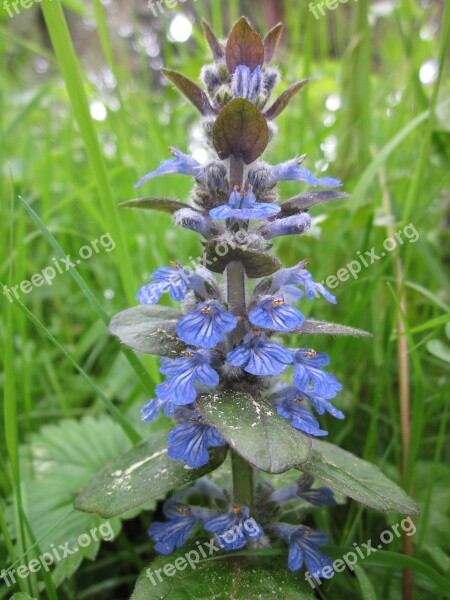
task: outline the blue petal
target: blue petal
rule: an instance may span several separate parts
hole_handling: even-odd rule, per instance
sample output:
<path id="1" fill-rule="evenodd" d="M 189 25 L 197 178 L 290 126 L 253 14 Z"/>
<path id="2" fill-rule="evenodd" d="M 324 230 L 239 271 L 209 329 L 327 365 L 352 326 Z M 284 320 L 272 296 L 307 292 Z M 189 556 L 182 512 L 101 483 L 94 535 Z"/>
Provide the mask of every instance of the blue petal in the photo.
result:
<path id="1" fill-rule="evenodd" d="M 136 183 L 134 187 L 137 188 L 145 182 L 155 177 L 166 174 L 173 173 L 177 173 L 191 175 L 199 179 L 201 172 L 201 165 L 194 159 L 184 154 L 180 151 L 174 148 L 169 148 L 169 151 L 173 154 L 175 158 L 164 161 L 158 169 L 149 173 Z"/>
<path id="2" fill-rule="evenodd" d="M 217 301 L 210 301 L 198 304 L 198 308 L 182 317 L 176 326 L 176 330 L 180 338 L 188 344 L 207 349 L 212 348 L 225 339 L 224 334 L 229 332 L 237 326 L 237 319 L 232 314 L 225 311 Z"/>
<path id="3" fill-rule="evenodd" d="M 148 400 L 141 410 L 141 420 L 145 422 L 150 422 L 154 420 L 159 414 L 162 408 L 167 405 L 167 401 L 156 398 L 154 399 Z"/>
<path id="4" fill-rule="evenodd" d="M 205 523 L 204 528 L 207 532 L 218 533 L 223 532 L 231 529 L 236 526 L 239 522 L 239 520 L 235 513 L 230 511 L 214 518 Z"/>
<path id="5" fill-rule="evenodd" d="M 289 331 L 300 327 L 304 321 L 303 315 L 293 306 L 284 303 L 284 299 L 280 297 L 270 296 L 261 299 L 256 308 L 249 313 L 249 320 L 255 326 L 276 331 Z"/>
<path id="6" fill-rule="evenodd" d="M 233 366 L 243 367 L 245 371 L 253 374 L 262 376 L 271 375 L 278 375 L 284 371 L 292 361 L 292 353 L 276 343 L 268 341 L 261 336 L 253 336 L 250 334 L 246 336 L 243 344 L 227 354 L 227 363 Z"/>
<path id="7" fill-rule="evenodd" d="M 295 572 L 301 569 L 303 565 L 305 557 L 303 550 L 300 544 L 295 543 L 291 543 L 289 547 L 288 563 L 288 567 L 290 571 Z"/>
<path id="8" fill-rule="evenodd" d="M 185 422 L 177 427 L 168 434 L 168 454 L 170 458 L 183 461 L 191 468 L 198 468 L 208 463 L 210 458 L 207 448 L 207 437 L 205 437 L 205 432 L 208 426 L 192 422 Z"/>
<path id="9" fill-rule="evenodd" d="M 171 554 L 175 549 L 180 547 L 186 543 L 188 537 L 197 522 L 194 520 L 187 520 L 165 523 L 153 522 L 148 531 L 149 535 L 155 542 L 155 550 L 164 555 Z"/>
<path id="10" fill-rule="evenodd" d="M 195 378 L 195 374 L 189 373 L 182 373 L 177 376 L 172 377 L 163 382 L 156 387 L 155 392 L 160 399 L 169 401 L 170 399 L 174 404 L 181 405 L 186 405 L 192 403 L 197 396 L 197 391 L 194 384 Z"/>
<path id="11" fill-rule="evenodd" d="M 321 398 L 314 394 L 306 394 L 305 392 L 305 397 L 310 401 L 319 415 L 323 415 L 326 411 L 327 412 L 336 418 L 341 419 L 345 418 L 344 414 L 325 399 Z"/>
<path id="12" fill-rule="evenodd" d="M 326 177 L 319 179 L 314 176 L 309 170 L 299 164 L 302 160 L 303 157 L 297 158 L 276 165 L 271 169 L 270 178 L 270 183 L 274 184 L 280 181 L 290 180 L 303 181 L 314 187 L 318 185 L 329 187 L 338 187 L 342 185 L 340 181 L 334 178 Z"/>
<path id="13" fill-rule="evenodd" d="M 309 229 L 311 225 L 311 218 L 309 213 L 299 213 L 299 214 L 276 220 L 266 225 L 263 234 L 269 239 L 282 236 L 295 235 L 300 235 Z"/>
<path id="14" fill-rule="evenodd" d="M 322 430 L 316 418 L 309 411 L 298 404 L 296 404 L 292 401 L 287 400 L 287 401 L 277 404 L 276 408 L 279 415 L 289 420 L 293 427 L 310 435 L 317 436 L 323 436 L 328 435 L 328 431 Z"/>
<path id="15" fill-rule="evenodd" d="M 149 304 L 153 305 L 158 303 L 163 293 L 168 290 L 169 284 L 162 282 L 151 282 L 140 288 L 135 298 L 143 305 Z"/>

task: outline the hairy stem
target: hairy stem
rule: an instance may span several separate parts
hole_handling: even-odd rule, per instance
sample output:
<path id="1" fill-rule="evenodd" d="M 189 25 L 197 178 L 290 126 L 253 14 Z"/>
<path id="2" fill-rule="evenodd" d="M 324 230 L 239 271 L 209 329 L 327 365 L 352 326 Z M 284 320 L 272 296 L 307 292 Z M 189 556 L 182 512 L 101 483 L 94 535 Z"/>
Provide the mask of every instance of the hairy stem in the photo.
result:
<path id="1" fill-rule="evenodd" d="M 239 323 L 235 330 L 230 338 L 234 346 L 240 344 L 244 335 L 243 322 L 246 311 L 245 274 L 242 263 L 234 261 L 227 266 L 227 300 L 229 310 L 239 319 Z M 252 466 L 247 463 L 240 455 L 232 451 L 233 502 L 247 506 L 252 513 L 254 506 L 254 484 L 255 474 Z M 229 181 L 231 189 L 236 185 L 243 186 L 243 177 L 244 167 L 243 160 L 238 157 L 230 157 L 230 164 Z"/>

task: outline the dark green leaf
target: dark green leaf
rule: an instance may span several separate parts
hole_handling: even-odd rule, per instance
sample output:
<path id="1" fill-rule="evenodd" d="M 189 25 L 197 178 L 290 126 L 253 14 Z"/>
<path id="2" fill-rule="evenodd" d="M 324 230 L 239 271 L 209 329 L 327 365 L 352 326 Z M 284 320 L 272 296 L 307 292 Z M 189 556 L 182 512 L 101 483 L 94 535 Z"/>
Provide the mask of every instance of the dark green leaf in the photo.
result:
<path id="1" fill-rule="evenodd" d="M 268 401 L 261 399 L 256 400 L 249 394 L 242 392 L 231 392 L 227 391 L 215 394 L 203 395 L 198 400 L 199 407 L 206 421 L 217 428 L 228 442 L 232 448 L 250 463 L 263 471 L 274 473 L 280 473 L 306 462 L 310 453 L 311 439 L 292 427 L 289 421 L 279 416 L 274 408 Z"/>
<path id="2" fill-rule="evenodd" d="M 227 104 L 219 114 L 214 125 L 213 134 L 214 147 L 222 161 L 232 155 L 243 158 L 246 164 L 252 163 L 264 152 L 269 140 L 269 133 L 266 120 L 260 111 L 251 103 L 243 98 L 236 98 Z"/>
<path id="3" fill-rule="evenodd" d="M 297 82 L 291 85 L 265 112 L 264 115 L 267 119 L 271 120 L 277 117 L 287 106 L 295 95 L 305 86 L 312 80 L 310 79 L 306 79 Z"/>
<path id="4" fill-rule="evenodd" d="M 163 68 L 162 71 L 164 74 L 177 88 L 199 111 L 203 115 L 211 115 L 216 113 L 210 103 L 208 98 L 204 91 L 194 82 L 176 71 Z"/>
<path id="5" fill-rule="evenodd" d="M 290 573 L 287 568 L 287 557 L 258 557 L 257 561 L 241 556 L 234 558 L 230 555 L 214 560 L 201 560 L 197 545 L 190 544 L 169 556 L 161 556 L 154 560 L 138 579 L 134 592 L 130 600 L 190 600 L 194 599 L 203 600 L 253 600 L 277 598 L 285 600 L 313 600 L 311 589 L 306 583 L 303 576 Z M 205 539 L 203 547 L 208 555 L 210 550 Z M 166 570 L 172 575 L 166 576 L 164 570 L 167 564 Z M 191 565 L 186 561 L 186 557 L 191 561 Z M 159 571 L 161 580 L 156 572 Z"/>
<path id="6" fill-rule="evenodd" d="M 123 514 L 146 503 L 152 499 L 163 496 L 168 492 L 180 486 L 191 482 L 217 468 L 223 461 L 226 455 L 226 448 L 219 448 L 210 450 L 211 461 L 199 469 L 189 469 L 181 462 L 172 460 L 168 457 L 166 444 L 167 432 L 155 434 L 151 439 L 141 443 L 124 454 L 118 457 L 106 466 L 76 498 L 75 507 L 79 510 L 90 513 L 95 513 L 107 518 Z"/>
<path id="7" fill-rule="evenodd" d="M 280 269 L 282 265 L 280 261 L 274 257 L 262 252 L 239 247 L 232 248 L 217 240 L 212 240 L 205 244 L 205 252 L 203 256 L 202 263 L 210 270 L 219 274 L 223 273 L 228 264 L 233 261 L 238 261 L 242 262 L 248 278 L 257 278 L 272 274 Z M 224 252 L 225 247 L 227 251 L 225 255 Z"/>
<path id="8" fill-rule="evenodd" d="M 263 40 L 264 50 L 264 64 L 268 64 L 272 59 L 274 55 L 280 39 L 283 29 L 282 23 L 279 23 L 272 28 L 266 35 Z"/>
<path id="9" fill-rule="evenodd" d="M 205 37 L 210 48 L 214 58 L 216 62 L 221 60 L 224 56 L 224 49 L 222 45 L 217 38 L 211 27 L 208 22 L 204 19 L 202 19 L 202 23 Z"/>
<path id="10" fill-rule="evenodd" d="M 148 210 L 155 210 L 165 212 L 171 214 L 182 208 L 190 208 L 193 210 L 190 206 L 175 199 L 160 197 L 145 197 L 141 198 L 133 199 L 120 203 L 119 206 L 143 209 Z"/>
<path id="11" fill-rule="evenodd" d="M 250 25 L 245 17 L 241 17 L 234 26 L 228 37 L 226 48 L 226 63 L 229 71 L 232 75 L 239 65 L 244 65 L 253 70 L 258 66 L 262 66 L 264 62 L 264 46 L 259 35 Z"/>
<path id="12" fill-rule="evenodd" d="M 384 512 L 396 512 L 407 515 L 419 515 L 419 509 L 415 502 L 395 483 L 388 479 L 378 467 L 359 458 L 335 445 L 314 439 L 312 443 L 312 451 L 310 459 L 301 469 L 312 474 L 317 478 L 330 486 L 366 506 Z"/>
<path id="13" fill-rule="evenodd" d="M 159 356 L 175 357 L 186 347 L 178 337 L 174 327 L 182 315 L 176 310 L 160 306 L 144 305 L 146 306 L 138 306 L 124 310 L 113 317 L 108 328 L 110 333 L 116 337 L 126 346 L 138 351 Z"/>
<path id="14" fill-rule="evenodd" d="M 347 336 L 370 337 L 373 335 L 366 331 L 350 327 L 328 322 L 312 320 L 305 320 L 305 321 L 301 328 L 297 329 L 293 333 L 299 334 L 316 335 L 340 335 Z"/>
<path id="15" fill-rule="evenodd" d="M 282 210 L 278 216 L 280 218 L 296 214 L 301 211 L 305 211 L 312 206 L 321 203 L 336 200 L 349 198 L 348 194 L 342 192 L 328 191 L 320 191 L 316 192 L 308 192 L 300 194 L 281 203 L 280 206 Z"/>

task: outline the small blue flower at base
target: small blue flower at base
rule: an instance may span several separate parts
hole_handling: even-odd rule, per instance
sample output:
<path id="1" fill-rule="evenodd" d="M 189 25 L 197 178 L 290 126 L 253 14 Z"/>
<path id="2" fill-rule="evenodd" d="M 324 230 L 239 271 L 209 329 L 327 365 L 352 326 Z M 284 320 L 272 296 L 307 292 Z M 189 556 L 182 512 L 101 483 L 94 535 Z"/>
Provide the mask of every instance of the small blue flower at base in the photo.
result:
<path id="1" fill-rule="evenodd" d="M 262 297 L 258 302 L 257 306 L 249 313 L 249 320 L 254 326 L 275 331 L 291 331 L 302 326 L 304 321 L 304 317 L 301 312 L 291 305 L 286 304 L 282 296 L 276 296 L 268 295 Z"/>
<path id="2" fill-rule="evenodd" d="M 274 394 L 270 398 L 274 405 L 278 414 L 284 418 L 288 419 L 293 427 L 309 435 L 316 436 L 324 436 L 328 435 L 328 431 L 322 430 L 316 418 L 305 406 L 305 404 L 301 397 L 301 393 L 293 386 L 286 386 Z"/>
<path id="3" fill-rule="evenodd" d="M 263 334 L 248 333 L 245 337 L 242 344 L 227 354 L 226 361 L 229 365 L 240 367 L 245 371 L 254 375 L 261 376 L 278 375 L 284 371 L 294 361 L 290 351 L 275 343 L 267 340 Z"/>
<path id="4" fill-rule="evenodd" d="M 184 422 L 180 424 L 172 431 L 168 434 L 168 456 L 175 460 L 180 460 L 184 462 L 191 468 L 198 468 L 208 463 L 210 459 L 207 447 L 221 447 L 227 445 L 226 441 L 217 429 L 206 424 L 199 411 L 194 410 Z"/>
<path id="5" fill-rule="evenodd" d="M 183 316 L 179 321 L 176 327 L 176 331 L 181 340 L 191 345 L 206 349 L 215 347 L 220 342 L 225 340 L 224 334 L 231 332 L 237 325 L 238 321 L 236 317 L 230 313 L 224 310 L 220 303 L 214 300 L 209 301 L 197 304 L 197 308 L 193 311 Z"/>
<path id="6" fill-rule="evenodd" d="M 220 547 L 228 551 L 240 549 L 244 548 L 250 540 L 257 540 L 265 534 L 262 528 L 251 516 L 248 507 L 237 504 L 231 504 L 230 509 L 227 513 L 213 518 L 205 523 L 204 528 L 207 531 L 215 534 L 215 538 Z"/>
<path id="7" fill-rule="evenodd" d="M 236 185 L 229 198 L 228 204 L 211 209 L 209 212 L 210 217 L 217 219 L 225 219 L 234 218 L 239 220 L 264 219 L 272 217 L 279 213 L 281 209 L 278 205 L 270 203 L 258 202 L 250 186 L 245 194 L 239 192 L 240 187 Z"/>
<path id="8" fill-rule="evenodd" d="M 333 492 L 329 487 L 312 488 L 314 481 L 314 477 L 308 473 L 304 473 L 301 477 L 294 482 L 286 486 L 275 491 L 269 496 L 268 501 L 271 502 L 283 503 L 293 499 L 301 498 L 315 506 L 336 506 Z"/>
<path id="9" fill-rule="evenodd" d="M 185 544 L 190 534 L 195 527 L 203 523 L 209 516 L 209 512 L 204 509 L 191 507 L 169 500 L 164 505 L 163 511 L 169 522 L 153 522 L 148 531 L 149 535 L 155 543 L 154 549 L 159 553 L 165 555 L 171 554 L 175 549 L 180 547 Z"/>
<path id="10" fill-rule="evenodd" d="M 253 103 L 258 99 L 262 89 L 262 71 L 259 65 L 252 71 L 250 68 L 244 65 L 239 65 L 236 70 L 233 77 L 233 97 L 242 97 Z"/>
<path id="11" fill-rule="evenodd" d="M 345 418 L 345 415 L 327 400 L 313 393 L 309 392 L 301 392 L 302 396 L 310 402 L 320 416 L 327 412 L 336 418 L 341 419 L 341 420 Z"/>
<path id="12" fill-rule="evenodd" d="M 328 537 L 322 532 L 318 530 L 314 531 L 303 525 L 292 525 L 284 523 L 276 523 L 270 527 L 272 533 L 277 537 L 289 544 L 288 568 L 293 572 L 298 572 L 306 562 L 307 569 L 313 577 L 321 578 L 325 576 L 321 573 L 325 567 L 332 567 L 332 561 L 329 557 L 318 550 L 317 548 L 328 543 Z"/>
<path id="13" fill-rule="evenodd" d="M 159 414 L 163 407 L 164 409 L 164 414 L 166 417 L 170 417 L 174 415 L 175 407 L 171 401 L 162 400 L 158 398 L 154 398 L 147 401 L 145 405 L 141 408 L 141 420 L 145 422 L 152 422 Z"/>
<path id="14" fill-rule="evenodd" d="M 335 397 L 338 392 L 342 390 L 342 387 L 333 374 L 328 373 L 321 368 L 329 364 L 329 359 L 328 355 L 324 353 L 319 353 L 308 348 L 292 350 L 294 366 L 294 383 L 297 389 L 303 392 L 311 393 L 324 399 L 330 399 Z"/>
<path id="15" fill-rule="evenodd" d="M 285 288 L 300 285 L 304 288 L 307 298 L 312 300 L 321 296 L 331 303 L 336 304 L 336 299 L 321 283 L 315 282 L 313 276 L 306 268 L 308 261 L 304 260 L 294 267 L 287 269 L 283 269 L 279 271 L 273 276 L 271 288 L 271 292 L 274 293 L 281 291 L 285 292 Z"/>
<path id="16" fill-rule="evenodd" d="M 156 280 L 149 283 L 139 289 L 136 298 L 142 305 L 149 304 L 153 305 L 158 303 L 163 293 L 169 291 L 171 298 L 176 301 L 180 301 L 185 298 L 190 288 L 189 281 L 191 273 L 188 269 L 184 269 L 180 262 L 171 261 L 169 267 L 165 267 L 158 269 L 152 273 L 150 277 Z"/>
<path id="17" fill-rule="evenodd" d="M 271 168 L 269 178 L 269 182 L 272 186 L 281 181 L 303 181 L 314 187 L 319 186 L 332 187 L 338 187 L 342 185 L 341 181 L 332 177 L 317 178 L 307 169 L 300 164 L 306 159 L 306 154 L 293 159 L 276 165 Z"/>
<path id="18" fill-rule="evenodd" d="M 163 162 L 158 169 L 147 174 L 137 182 L 134 186 L 136 188 L 140 186 L 147 181 L 156 177 L 167 174 L 174 173 L 184 174 L 193 176 L 198 179 L 201 179 L 202 167 L 198 161 L 193 158 L 186 155 L 177 149 L 169 146 L 169 152 L 175 157 Z"/>
<path id="19" fill-rule="evenodd" d="M 194 350 L 189 348 L 183 353 L 181 357 L 176 359 L 165 359 L 159 369 L 161 373 L 168 376 L 168 379 L 157 386 L 155 391 L 159 399 L 169 401 L 177 405 L 186 405 L 192 403 L 197 396 L 198 392 L 195 386 L 196 382 L 209 387 L 215 387 L 219 382 L 219 375 L 210 365 L 213 356 L 209 350 Z"/>
<path id="20" fill-rule="evenodd" d="M 304 212 L 299 214 L 284 218 L 274 220 L 274 221 L 267 224 L 261 231 L 264 236 L 268 239 L 272 239 L 278 237 L 292 235 L 300 235 L 306 232 L 311 226 L 312 221 L 309 213 Z"/>

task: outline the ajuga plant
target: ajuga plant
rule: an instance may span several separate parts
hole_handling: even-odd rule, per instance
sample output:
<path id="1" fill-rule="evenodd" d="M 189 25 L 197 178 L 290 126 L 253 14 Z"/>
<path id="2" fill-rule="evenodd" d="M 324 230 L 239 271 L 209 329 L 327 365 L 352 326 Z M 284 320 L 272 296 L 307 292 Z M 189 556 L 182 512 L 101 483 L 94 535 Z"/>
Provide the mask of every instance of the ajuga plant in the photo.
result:
<path id="1" fill-rule="evenodd" d="M 140 305 L 113 317 L 109 330 L 130 348 L 161 356 L 160 371 L 165 378 L 142 408 L 142 420 L 152 422 L 161 412 L 174 423 L 168 437 L 164 467 L 147 473 L 148 498 L 186 483 L 191 486 L 174 492 L 163 504 L 164 520 L 155 520 L 148 531 L 156 552 L 167 555 L 184 545 L 193 532 L 210 532 L 222 552 L 286 547 L 287 566 L 293 573 L 304 567 L 319 580 L 325 567 L 331 567 L 331 559 L 318 548 L 328 543 L 325 533 L 315 528 L 310 513 L 315 507 L 336 506 L 335 490 L 375 509 L 412 514 L 416 509 L 414 503 L 375 467 L 322 440 L 327 434 L 319 420 L 326 413 L 343 420 L 344 415 L 334 402 L 343 385 L 326 369 L 330 359 L 324 351 L 335 335 L 366 336 L 364 331 L 303 317 L 302 304 L 322 299 L 335 304 L 337 299 L 312 277 L 306 259 L 287 267 L 271 254 L 273 238 L 302 235 L 311 225 L 309 208 L 318 203 L 346 198 L 346 194 L 334 190 L 308 191 L 281 202 L 276 183 L 286 180 L 303 182 L 312 187 L 339 188 L 342 182 L 330 177 L 317 178 L 303 166 L 306 156 L 287 157 L 287 161 L 272 166 L 261 158 L 276 130 L 274 120 L 309 80 L 296 82 L 274 101 L 269 100 L 279 77 L 278 70 L 269 66 L 282 30 L 278 24 L 263 39 L 243 17 L 234 26 L 225 43 L 218 40 L 206 22 L 203 28 L 215 62 L 203 68 L 201 75 L 206 91 L 179 73 L 165 68 L 163 72 L 200 112 L 209 160 L 202 165 L 176 148 L 170 148 L 171 157 L 137 183 L 138 187 L 158 176 L 179 173 L 192 177 L 195 183 L 189 204 L 173 199 L 147 197 L 128 201 L 124 205 L 172 213 L 175 225 L 199 233 L 202 246 L 199 260 L 185 267 L 180 256 L 155 271 L 136 295 Z M 227 453 L 231 469 L 229 486 L 204 478 L 224 461 Z M 131 472 L 165 452 L 158 448 L 131 468 Z M 176 310 L 158 304 L 165 293 L 180 306 Z M 307 338 L 312 334 L 324 336 L 319 348 L 311 348 Z M 279 488 L 271 475 L 293 470 Z M 133 495 L 133 480 L 128 478 L 122 492 Z M 112 480 L 109 495 L 117 494 L 118 485 Z M 296 342 L 292 348 L 282 341 L 285 335 Z"/>

